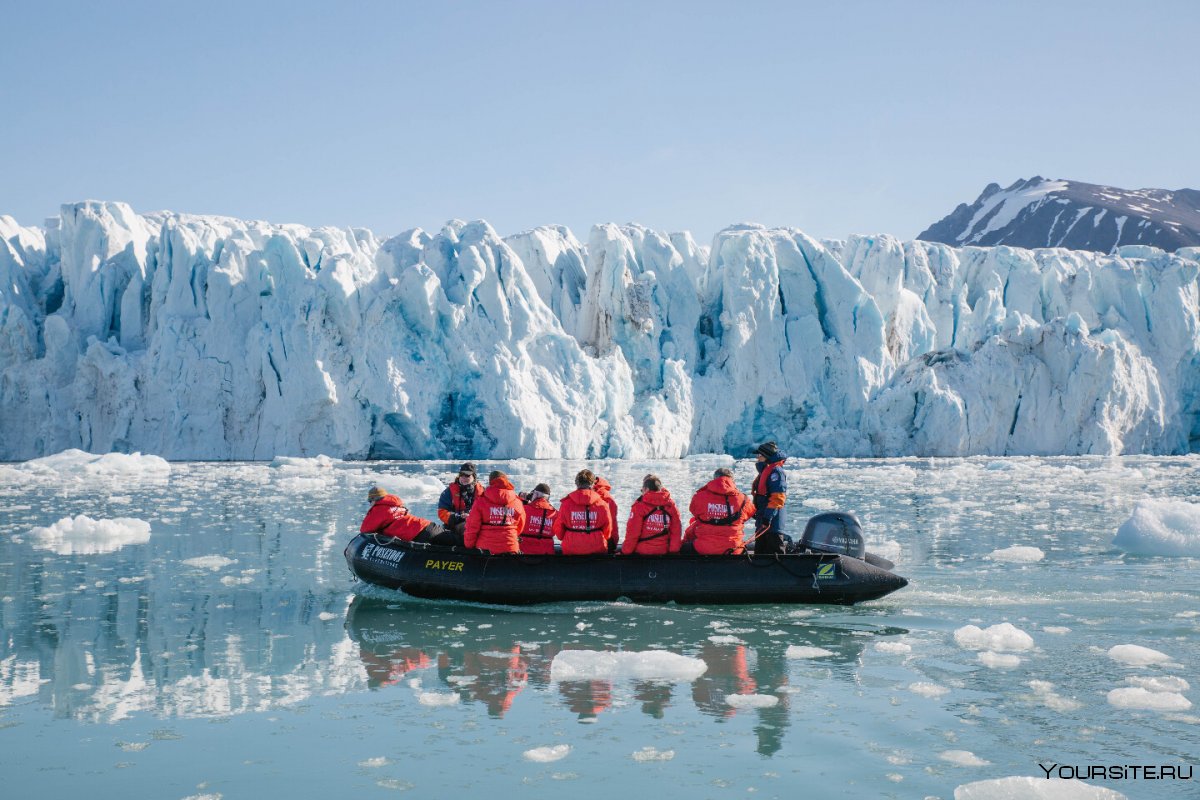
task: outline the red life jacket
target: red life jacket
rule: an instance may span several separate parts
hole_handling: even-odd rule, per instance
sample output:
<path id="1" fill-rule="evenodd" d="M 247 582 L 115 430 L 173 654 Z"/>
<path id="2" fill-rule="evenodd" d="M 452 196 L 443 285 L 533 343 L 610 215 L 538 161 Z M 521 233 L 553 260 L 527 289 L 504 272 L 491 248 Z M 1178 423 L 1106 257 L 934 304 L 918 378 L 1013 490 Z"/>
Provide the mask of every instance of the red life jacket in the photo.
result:
<path id="1" fill-rule="evenodd" d="M 557 512 L 546 498 L 539 499 L 525 504 L 526 512 L 526 520 L 525 527 L 520 536 L 520 551 L 525 554 L 546 555 L 555 553 L 554 542 L 553 525 Z"/>
<path id="2" fill-rule="evenodd" d="M 449 486 L 449 489 L 453 506 L 453 510 L 457 513 L 463 514 L 467 513 L 470 509 L 463 496 L 463 487 L 456 478 Z M 478 483 L 471 483 L 472 493 L 472 502 L 479 496 Z"/>
<path id="3" fill-rule="evenodd" d="M 764 497 L 768 496 L 768 481 L 771 473 L 776 469 L 781 469 L 786 459 L 781 459 L 780 461 L 768 463 L 763 469 L 754 482 L 752 491 L 754 495 Z"/>

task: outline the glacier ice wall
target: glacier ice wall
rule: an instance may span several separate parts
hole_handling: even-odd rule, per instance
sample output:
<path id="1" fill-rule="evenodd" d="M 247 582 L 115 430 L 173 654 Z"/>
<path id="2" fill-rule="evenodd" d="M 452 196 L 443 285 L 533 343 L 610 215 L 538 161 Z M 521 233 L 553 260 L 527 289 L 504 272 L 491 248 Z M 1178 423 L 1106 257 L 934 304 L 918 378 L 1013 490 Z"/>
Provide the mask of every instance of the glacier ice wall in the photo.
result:
<path id="1" fill-rule="evenodd" d="M 284 454 L 400 458 L 519 457 L 675 457 L 694 452 L 740 452 L 758 440 L 774 437 L 800 456 L 1177 453 L 1200 449 L 1200 250 L 1127 247 L 1112 256 L 1055 249 L 965 248 L 876 235 L 820 242 L 796 230 L 738 224 L 718 233 L 707 249 L 684 234 L 664 234 L 636 225 L 597 225 L 584 245 L 566 228 L 551 225 L 502 239 L 487 223 L 452 221 L 435 234 L 416 229 L 382 241 L 367 232 L 166 213 L 138 214 L 122 203 L 69 204 L 42 230 L 0 216 L 0 459 L 26 459 L 71 448 L 151 452 L 175 459 L 262 459 Z"/>

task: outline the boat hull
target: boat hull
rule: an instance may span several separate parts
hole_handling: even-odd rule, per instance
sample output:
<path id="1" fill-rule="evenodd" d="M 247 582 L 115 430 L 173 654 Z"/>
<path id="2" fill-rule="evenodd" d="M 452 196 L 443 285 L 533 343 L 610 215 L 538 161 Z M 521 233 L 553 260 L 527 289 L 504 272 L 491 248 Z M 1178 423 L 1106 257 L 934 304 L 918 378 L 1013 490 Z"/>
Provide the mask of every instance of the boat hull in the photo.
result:
<path id="1" fill-rule="evenodd" d="M 855 558 L 833 554 L 798 554 L 762 556 L 573 556 L 491 555 L 463 548 L 448 548 L 358 534 L 344 551 L 350 570 L 363 581 L 424 598 L 440 598 L 509 605 L 523 605 L 563 601 L 613 601 L 621 599 L 648 603 L 727 604 L 794 603 L 847 605 L 882 597 L 908 584 L 904 578 Z"/>

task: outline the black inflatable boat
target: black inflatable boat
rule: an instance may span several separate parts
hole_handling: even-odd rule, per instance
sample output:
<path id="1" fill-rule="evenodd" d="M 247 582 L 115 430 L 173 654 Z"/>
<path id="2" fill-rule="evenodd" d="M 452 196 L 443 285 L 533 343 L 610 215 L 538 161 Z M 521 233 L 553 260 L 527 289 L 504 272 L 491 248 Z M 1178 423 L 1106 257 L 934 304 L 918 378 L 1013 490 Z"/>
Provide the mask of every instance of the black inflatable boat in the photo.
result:
<path id="1" fill-rule="evenodd" d="M 358 534 L 345 549 L 345 557 L 352 572 L 363 581 L 424 598 L 444 598 L 488 603 L 522 605 L 560 601 L 601 601 L 670 602 L 700 604 L 797 603 L 846 605 L 879 598 L 907 585 L 907 580 L 890 571 L 891 563 L 866 553 L 858 521 L 850 514 L 828 513 L 811 518 L 797 552 L 780 555 L 551 556 L 517 555 L 491 555 L 477 550 L 401 541 L 371 534 Z"/>

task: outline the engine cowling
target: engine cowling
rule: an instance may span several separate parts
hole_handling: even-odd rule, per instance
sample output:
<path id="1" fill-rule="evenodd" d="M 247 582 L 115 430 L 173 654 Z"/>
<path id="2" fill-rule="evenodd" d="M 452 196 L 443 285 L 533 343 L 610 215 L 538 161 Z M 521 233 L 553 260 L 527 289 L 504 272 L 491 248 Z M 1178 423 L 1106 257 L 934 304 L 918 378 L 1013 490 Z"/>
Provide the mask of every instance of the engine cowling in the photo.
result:
<path id="1" fill-rule="evenodd" d="M 817 552 L 835 553 L 862 559 L 866 556 L 865 541 L 860 522 L 854 514 L 846 512 L 826 512 L 811 517 L 807 522 L 799 547 Z"/>

